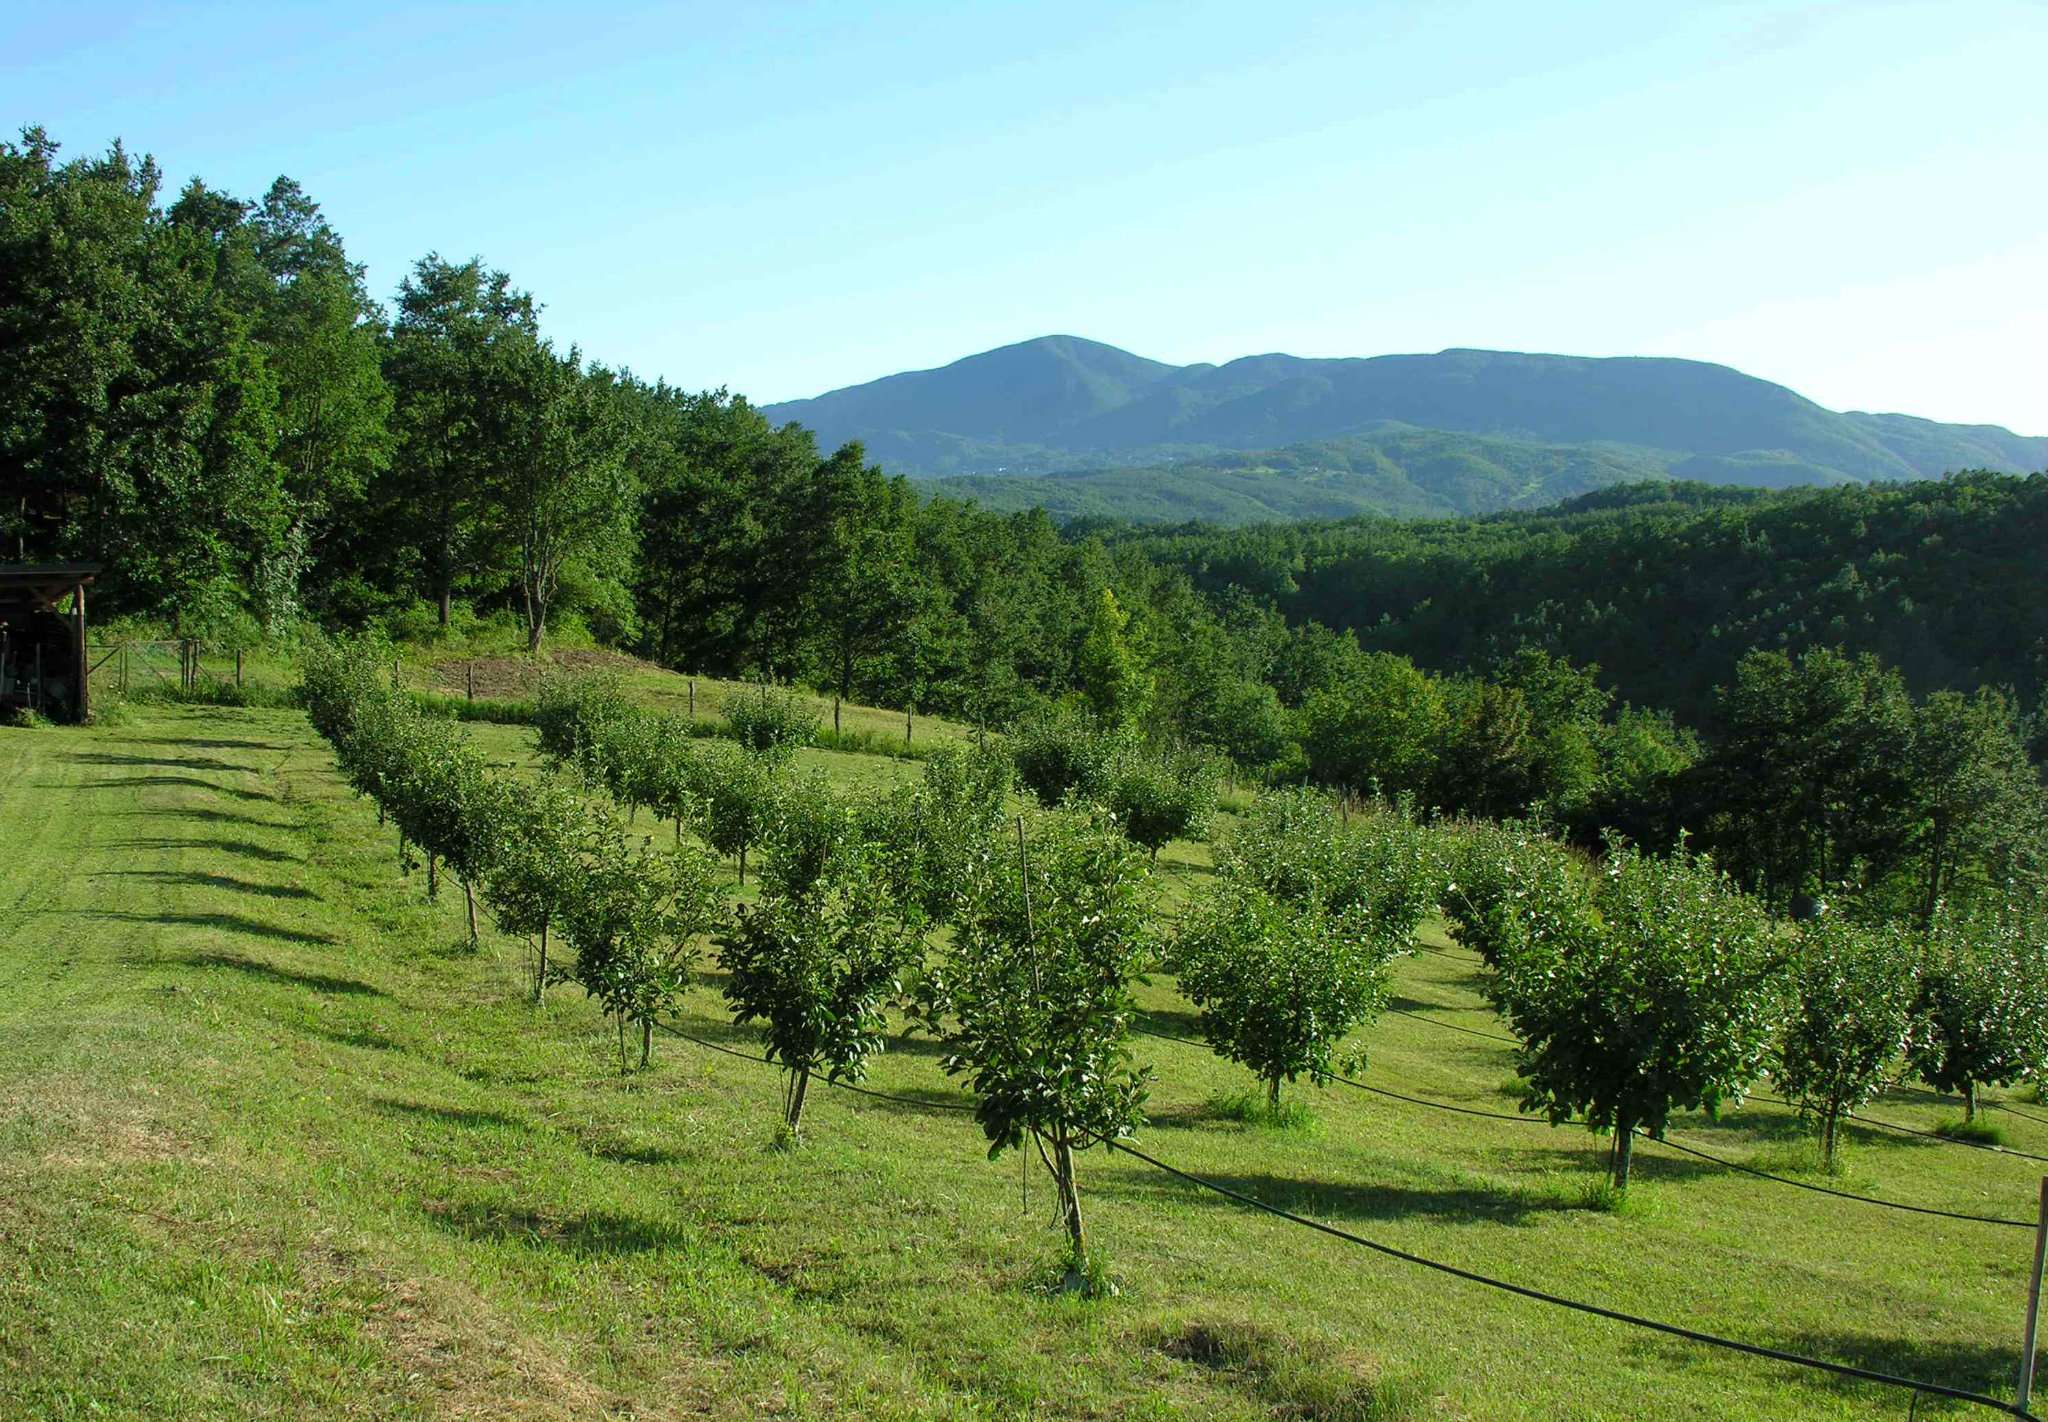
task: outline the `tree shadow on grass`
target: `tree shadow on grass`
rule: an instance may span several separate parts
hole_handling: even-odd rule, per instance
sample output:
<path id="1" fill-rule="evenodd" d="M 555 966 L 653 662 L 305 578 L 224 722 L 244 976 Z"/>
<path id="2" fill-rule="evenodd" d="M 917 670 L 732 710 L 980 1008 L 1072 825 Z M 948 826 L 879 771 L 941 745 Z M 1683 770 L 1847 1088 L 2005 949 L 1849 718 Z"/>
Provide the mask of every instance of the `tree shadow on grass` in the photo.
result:
<path id="1" fill-rule="evenodd" d="M 102 790 L 145 788 L 191 788 L 202 789 L 244 801 L 275 802 L 276 797 L 268 792 L 225 786 L 196 776 L 168 774 L 158 774 L 115 778 L 88 782 L 80 786 L 51 786 L 46 788 Z"/>
<path id="2" fill-rule="evenodd" d="M 1200 1039 L 1199 1014 L 1191 1009 L 1140 1009 L 1133 1018 L 1133 1026 L 1146 1032 L 1184 1039 L 1197 1046 L 1207 1046 Z"/>
<path id="3" fill-rule="evenodd" d="M 322 974 L 300 972 L 232 954 L 200 954 L 168 961 L 181 966 L 210 969 L 217 968 L 232 970 L 279 984 L 310 989 L 318 992 L 344 995 L 385 997 L 389 995 L 381 989 L 356 979 Z"/>
<path id="4" fill-rule="evenodd" d="M 225 875 L 195 871 L 130 869 L 105 871 L 95 874 L 92 878 L 129 877 L 182 886 L 217 889 L 276 899 L 314 899 L 316 895 L 300 886 L 258 884 Z"/>
<path id="5" fill-rule="evenodd" d="M 295 830 L 297 826 L 291 823 L 274 821 L 250 815 L 206 807 L 157 807 L 115 812 L 119 815 L 156 819 L 167 818 L 281 831 Z"/>
<path id="6" fill-rule="evenodd" d="M 1482 1004 L 1462 1005 L 1415 998 L 1395 993 L 1388 998 L 1387 1005 L 1390 1010 L 1427 1014 L 1454 1014 L 1486 1011 Z M 1454 1023 L 1449 1025 L 1463 1026 L 1467 1024 Z M 1503 1029 L 1500 1035 L 1507 1035 Z"/>
<path id="7" fill-rule="evenodd" d="M 1811 1330 L 1772 1338 L 1769 1344 L 1782 1350 L 1904 1378 L 1997 1397 L 2011 1397 L 2018 1366 L 2019 1347 L 1908 1338 L 1877 1334 Z M 1831 1391 L 1868 1397 L 1875 1404 L 1890 1398 L 1894 1414 L 1904 1416 L 1909 1402 L 1906 1392 L 1810 1369 L 1798 1369 L 1799 1378 L 1810 1385 Z M 1918 1416 L 1984 1416 L 1985 1412 L 1923 1395 L 1917 1407 Z M 1672 1344 L 1672 1353 L 1697 1356 L 1697 1351 L 1683 1344 Z"/>
<path id="8" fill-rule="evenodd" d="M 304 863 L 297 855 L 242 840 L 157 837 L 138 837 L 109 842 L 106 849 L 155 850 L 161 851 L 188 850 L 210 851 L 273 863 Z"/>
<path id="9" fill-rule="evenodd" d="M 509 1243 L 587 1257 L 623 1256 L 689 1248 L 690 1240 L 674 1226 L 605 1211 L 562 1213 L 541 1209 L 466 1203 L 430 1204 L 425 1211 L 430 1222 L 450 1232 L 480 1243 Z"/>
<path id="10" fill-rule="evenodd" d="M 408 1050 L 404 1044 L 383 1034 L 362 1028 L 333 1029 L 315 1026 L 305 1029 L 313 1035 L 339 1045 L 377 1051 L 404 1052 Z"/>
<path id="11" fill-rule="evenodd" d="M 442 1106 L 383 1097 L 372 1098 L 372 1105 L 380 1112 L 469 1129 L 500 1129 L 531 1133 L 534 1128 L 529 1121 L 491 1110 Z"/>
<path id="12" fill-rule="evenodd" d="M 1344 1184 L 1275 1175 L 1195 1171 L 1206 1180 L 1275 1207 L 1323 1221 L 1382 1222 L 1420 1218 L 1448 1224 L 1525 1224 L 1536 1216 L 1577 1209 L 1579 1205 L 1567 1196 L 1470 1185 L 1416 1186 L 1393 1184 Z M 1088 1186 L 1101 1195 L 1127 1194 L 1130 1198 L 1171 1197 L 1181 1201 L 1198 1200 L 1227 1210 L 1248 1211 L 1250 1207 L 1139 1163 L 1115 1177 L 1091 1179 Z"/>
<path id="13" fill-rule="evenodd" d="M 92 765 L 187 770 L 211 770 L 250 773 L 253 768 L 206 756 L 148 756 L 124 755 L 105 752 L 78 752 L 65 757 L 69 762 Z"/>
<path id="14" fill-rule="evenodd" d="M 245 749 L 278 752 L 292 749 L 288 746 L 264 741 L 235 738 L 121 737 L 123 745 L 163 746 L 190 750 Z"/>
<path id="15" fill-rule="evenodd" d="M 332 945 L 337 941 L 326 935 L 281 927 L 233 913 L 149 913 L 102 910 L 98 911 L 81 911 L 79 916 L 109 921 L 156 924 L 165 926 L 213 929 L 222 932 L 307 945 Z"/>

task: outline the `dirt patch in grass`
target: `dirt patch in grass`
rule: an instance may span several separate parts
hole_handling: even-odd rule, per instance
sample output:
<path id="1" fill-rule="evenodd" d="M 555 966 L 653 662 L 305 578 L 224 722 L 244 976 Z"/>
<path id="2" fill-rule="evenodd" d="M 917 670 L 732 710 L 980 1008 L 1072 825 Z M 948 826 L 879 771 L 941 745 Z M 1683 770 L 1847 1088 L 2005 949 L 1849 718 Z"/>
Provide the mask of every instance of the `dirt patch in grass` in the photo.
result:
<path id="1" fill-rule="evenodd" d="M 1392 1422 L 1422 1416 L 1433 1390 L 1419 1379 L 1374 1376 L 1367 1359 L 1353 1357 L 1317 1340 L 1294 1338 L 1266 1325 L 1239 1319 L 1195 1321 L 1156 1340 L 1156 1346 L 1167 1355 L 1202 1368 L 1273 1408 L 1276 1416 L 1315 1422 Z"/>

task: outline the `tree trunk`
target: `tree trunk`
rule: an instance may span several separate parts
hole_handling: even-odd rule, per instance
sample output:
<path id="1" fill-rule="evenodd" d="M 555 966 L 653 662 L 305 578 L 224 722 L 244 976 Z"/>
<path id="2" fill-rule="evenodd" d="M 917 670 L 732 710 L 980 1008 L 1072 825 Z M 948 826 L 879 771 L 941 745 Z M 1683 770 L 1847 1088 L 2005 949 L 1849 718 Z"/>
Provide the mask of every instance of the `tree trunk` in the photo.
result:
<path id="1" fill-rule="evenodd" d="M 407 861 L 406 857 L 407 841 L 403 828 L 398 832 L 397 843 L 397 850 L 399 867 L 402 874 L 407 872 Z"/>
<path id="2" fill-rule="evenodd" d="M 1625 1193 L 1628 1185 L 1635 1132 L 1632 1120 L 1617 1123 L 1612 1160 L 1612 1183 L 1617 1193 Z"/>
<path id="3" fill-rule="evenodd" d="M 616 1015 L 618 1057 L 620 1064 L 620 1071 L 622 1076 L 626 1073 L 628 1066 L 625 1032 L 626 1024 L 626 1012 L 622 1008 Z"/>
<path id="4" fill-rule="evenodd" d="M 1060 1193 L 1062 1211 L 1075 1266 L 1085 1266 L 1086 1256 L 1085 1230 L 1071 1145 L 1063 1137 L 1055 1145 L 1056 1178 Z"/>
<path id="5" fill-rule="evenodd" d="M 791 1136 L 795 1137 L 800 1134 L 801 1118 L 805 1105 L 810 1074 L 808 1067 L 798 1067 L 795 1072 L 790 1094 L 786 1123 Z"/>
<path id="6" fill-rule="evenodd" d="M 427 855 L 428 897 L 430 901 L 437 901 L 438 889 L 438 878 L 437 857 L 436 853 L 430 850 Z"/>
<path id="7" fill-rule="evenodd" d="M 1974 1081 L 1964 1082 L 1964 1096 L 1966 1111 L 1965 1122 L 1974 1122 L 1977 1118 L 1977 1085 Z"/>
<path id="8" fill-rule="evenodd" d="M 470 945 L 472 949 L 478 947 L 479 940 L 476 905 L 473 886 L 466 877 L 462 881 L 465 900 Z"/>
<path id="9" fill-rule="evenodd" d="M 1822 1152 L 1824 1169 L 1830 1173 L 1834 1170 L 1839 1116 L 1839 1108 L 1831 1106 L 1822 1119 Z"/>
<path id="10" fill-rule="evenodd" d="M 833 704 L 833 730 L 835 738 L 839 737 L 841 733 L 841 696 L 835 692 Z"/>
<path id="11" fill-rule="evenodd" d="M 534 989 L 534 1001 L 537 1006 L 542 1002 L 547 974 L 547 958 L 549 927 L 548 923 L 544 918 L 540 931 L 537 966 Z"/>
<path id="12" fill-rule="evenodd" d="M 1280 1101 L 1281 1081 L 1281 1075 L 1276 1072 L 1267 1078 L 1269 1112 L 1277 1113 Z"/>
<path id="13" fill-rule="evenodd" d="M 738 884 L 743 887 L 746 881 L 747 848 L 743 843 L 738 850 Z"/>

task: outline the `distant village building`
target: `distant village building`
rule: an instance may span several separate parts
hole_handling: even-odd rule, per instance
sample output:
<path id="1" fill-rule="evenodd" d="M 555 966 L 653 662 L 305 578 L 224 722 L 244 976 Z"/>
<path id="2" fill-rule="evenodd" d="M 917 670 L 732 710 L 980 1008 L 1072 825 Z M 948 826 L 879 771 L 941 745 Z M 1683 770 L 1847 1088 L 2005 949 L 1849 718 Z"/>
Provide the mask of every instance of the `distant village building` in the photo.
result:
<path id="1" fill-rule="evenodd" d="M 56 720 L 83 721 L 90 715 L 89 678 L 86 635 L 86 588 L 101 568 L 94 564 L 0 564 L 0 714 L 28 708 Z"/>

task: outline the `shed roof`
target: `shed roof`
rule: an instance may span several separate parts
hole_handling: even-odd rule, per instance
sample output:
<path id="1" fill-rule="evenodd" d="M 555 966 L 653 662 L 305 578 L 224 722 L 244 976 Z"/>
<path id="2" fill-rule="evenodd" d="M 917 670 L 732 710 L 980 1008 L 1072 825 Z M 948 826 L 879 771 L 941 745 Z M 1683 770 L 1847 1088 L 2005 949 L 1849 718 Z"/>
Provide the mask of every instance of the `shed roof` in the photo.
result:
<path id="1" fill-rule="evenodd" d="M 90 583 L 102 569 L 102 564 L 62 563 L 14 564 L 0 563 L 0 601 L 11 605 L 50 606 L 79 586 Z"/>

